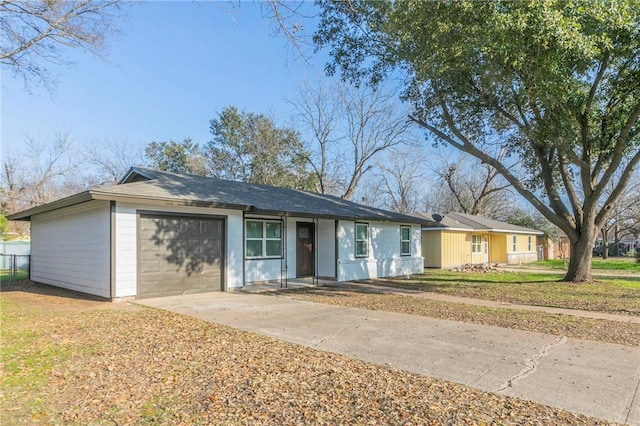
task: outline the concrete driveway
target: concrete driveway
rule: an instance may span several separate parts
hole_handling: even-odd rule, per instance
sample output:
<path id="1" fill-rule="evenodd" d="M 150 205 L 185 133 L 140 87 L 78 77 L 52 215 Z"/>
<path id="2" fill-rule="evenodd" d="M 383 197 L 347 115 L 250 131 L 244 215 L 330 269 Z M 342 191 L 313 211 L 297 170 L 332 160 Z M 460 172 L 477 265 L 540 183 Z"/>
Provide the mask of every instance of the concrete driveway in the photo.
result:
<path id="1" fill-rule="evenodd" d="M 640 348 L 580 340 L 544 334 L 401 314 L 319 304 L 294 300 L 286 297 L 232 292 L 190 295 L 141 300 L 137 303 L 178 313 L 326 351 L 342 354 L 350 357 L 468 385 L 480 389 L 534 401 L 611 421 L 640 425 Z"/>

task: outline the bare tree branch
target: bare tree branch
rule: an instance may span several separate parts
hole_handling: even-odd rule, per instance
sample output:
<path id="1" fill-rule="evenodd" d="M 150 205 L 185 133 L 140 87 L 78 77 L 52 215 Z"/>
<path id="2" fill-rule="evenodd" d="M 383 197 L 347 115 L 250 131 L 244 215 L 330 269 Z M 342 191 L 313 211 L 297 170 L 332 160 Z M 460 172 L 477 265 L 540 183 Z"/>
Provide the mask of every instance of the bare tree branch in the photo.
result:
<path id="1" fill-rule="evenodd" d="M 2 67 L 12 71 L 14 75 L 22 77 L 27 85 L 31 81 L 35 80 L 39 83 L 47 86 L 52 82 L 45 64 L 68 64 L 64 52 L 65 48 L 81 49 L 98 55 L 105 49 L 107 38 L 117 32 L 114 22 L 122 16 L 122 7 L 128 3 L 124 0 L 106 0 L 100 1 L 86 0 L 64 1 L 32 0 L 12 0 L 0 2 L 0 63 Z"/>
<path id="2" fill-rule="evenodd" d="M 326 193 L 331 193 L 346 199 L 353 197 L 363 177 L 374 168 L 376 158 L 382 153 L 392 148 L 410 141 L 412 137 L 407 133 L 408 123 L 392 92 L 381 90 L 376 90 L 366 87 L 357 88 L 343 83 L 335 86 L 324 86 L 320 84 L 314 87 L 308 84 L 301 86 L 298 97 L 290 102 L 297 111 L 297 117 L 302 135 L 308 139 L 305 147 L 312 155 L 307 159 L 319 180 L 319 189 Z"/>
<path id="3" fill-rule="evenodd" d="M 269 0 L 260 3 L 264 16 L 270 20 L 272 24 L 273 33 L 283 36 L 287 41 L 291 49 L 296 53 L 296 57 L 308 62 L 308 53 L 305 49 L 312 49 L 314 46 L 311 40 L 312 36 L 312 32 L 307 30 L 305 23 L 310 22 L 317 16 L 317 12 L 312 13 L 308 13 L 305 7 L 305 1 L 300 1 Z"/>
<path id="4" fill-rule="evenodd" d="M 381 191 L 385 198 L 383 202 L 386 207 L 394 211 L 404 214 L 419 211 L 421 198 L 419 188 L 423 186 L 425 158 L 414 150 L 397 150 L 395 149 L 389 152 L 389 158 L 383 163 L 377 164 L 380 171 L 378 176 L 381 183 Z"/>

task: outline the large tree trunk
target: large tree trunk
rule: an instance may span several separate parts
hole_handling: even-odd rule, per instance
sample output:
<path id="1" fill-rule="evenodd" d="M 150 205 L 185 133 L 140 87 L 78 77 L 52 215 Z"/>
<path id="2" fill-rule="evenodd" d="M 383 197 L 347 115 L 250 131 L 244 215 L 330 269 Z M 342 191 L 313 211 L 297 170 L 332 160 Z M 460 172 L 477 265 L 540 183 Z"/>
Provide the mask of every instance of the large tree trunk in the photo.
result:
<path id="1" fill-rule="evenodd" d="M 567 273 L 563 280 L 571 282 L 587 282 L 592 281 L 591 272 L 592 254 L 594 238 L 592 233 L 587 233 L 580 236 L 579 240 L 575 242 L 571 241 L 570 246 L 570 259 Z"/>

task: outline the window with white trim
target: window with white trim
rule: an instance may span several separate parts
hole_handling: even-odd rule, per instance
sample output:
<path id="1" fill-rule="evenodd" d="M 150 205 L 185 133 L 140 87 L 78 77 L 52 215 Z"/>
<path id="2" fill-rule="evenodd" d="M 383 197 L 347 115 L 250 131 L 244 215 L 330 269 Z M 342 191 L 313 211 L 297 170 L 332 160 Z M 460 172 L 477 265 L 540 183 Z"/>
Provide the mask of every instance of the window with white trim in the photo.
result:
<path id="1" fill-rule="evenodd" d="M 480 235 L 472 235 L 472 253 L 481 253 L 482 251 L 482 236 Z"/>
<path id="2" fill-rule="evenodd" d="M 410 239 L 411 232 L 411 228 L 408 226 L 401 226 L 400 229 L 401 239 L 400 237 L 401 249 L 401 256 L 411 256 L 411 237 Z"/>
<path id="3" fill-rule="evenodd" d="M 514 235 L 512 237 L 512 252 L 517 252 L 517 237 L 518 236 Z"/>
<path id="4" fill-rule="evenodd" d="M 369 225 L 364 223 L 355 223 L 355 229 L 356 257 L 368 257 L 369 241 Z"/>
<path id="5" fill-rule="evenodd" d="M 531 252 L 532 250 L 532 236 L 528 236 L 528 251 Z"/>
<path id="6" fill-rule="evenodd" d="M 260 258 L 269 257 L 276 258 L 282 256 L 282 221 L 260 220 L 251 219 L 245 221 L 245 254 L 247 258 Z"/>

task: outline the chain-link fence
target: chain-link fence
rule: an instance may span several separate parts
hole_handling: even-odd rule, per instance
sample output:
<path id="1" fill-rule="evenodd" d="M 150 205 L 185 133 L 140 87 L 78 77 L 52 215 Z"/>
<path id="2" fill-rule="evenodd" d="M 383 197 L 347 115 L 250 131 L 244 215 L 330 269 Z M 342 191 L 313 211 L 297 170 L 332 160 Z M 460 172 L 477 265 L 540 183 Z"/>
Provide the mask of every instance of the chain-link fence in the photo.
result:
<path id="1" fill-rule="evenodd" d="M 4 254 L 0 254 L 0 281 L 5 282 L 29 279 L 30 273 L 30 255 Z"/>

